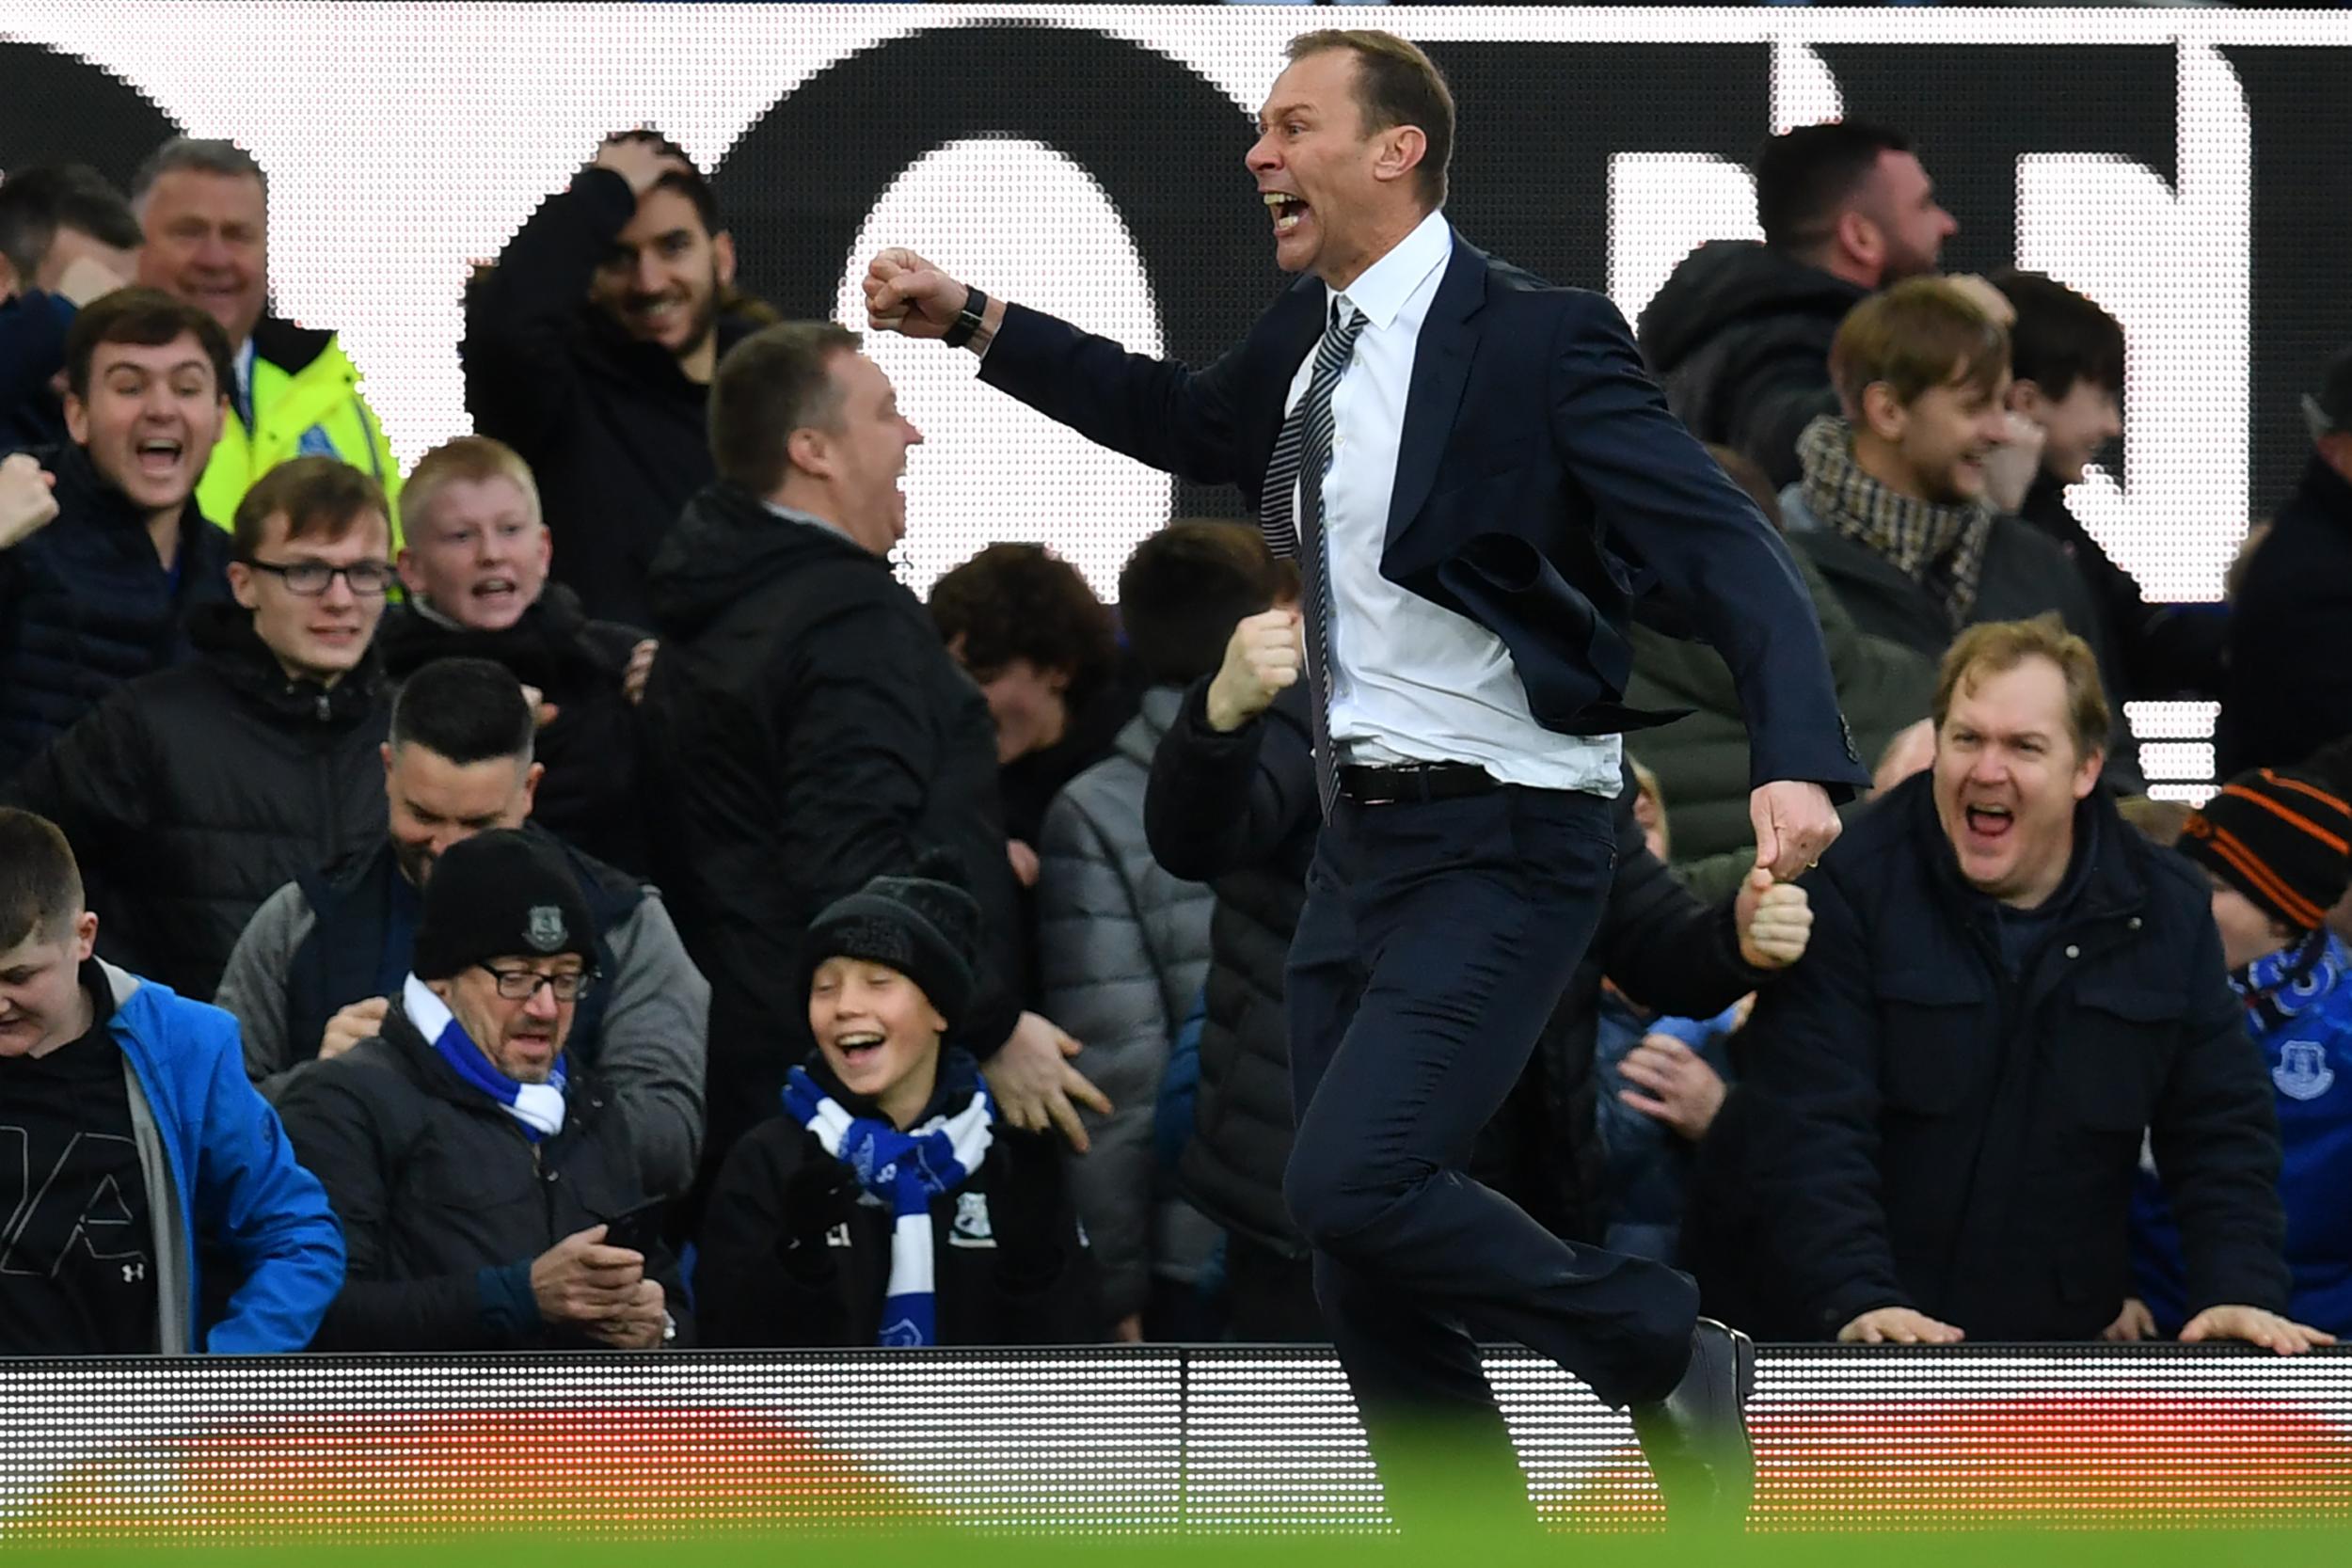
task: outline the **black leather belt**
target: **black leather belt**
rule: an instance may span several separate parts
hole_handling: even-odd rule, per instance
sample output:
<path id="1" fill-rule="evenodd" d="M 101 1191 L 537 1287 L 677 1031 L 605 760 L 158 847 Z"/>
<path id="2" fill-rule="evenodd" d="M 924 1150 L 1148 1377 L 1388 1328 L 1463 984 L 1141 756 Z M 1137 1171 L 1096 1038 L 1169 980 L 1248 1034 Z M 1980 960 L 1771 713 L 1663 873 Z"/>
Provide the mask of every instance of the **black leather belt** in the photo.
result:
<path id="1" fill-rule="evenodd" d="M 1429 763 L 1387 767 L 1343 765 L 1337 770 L 1339 794 L 1356 804 L 1369 806 L 1454 799 L 1491 793 L 1503 787 L 1501 782 L 1479 766 L 1461 763 Z"/>

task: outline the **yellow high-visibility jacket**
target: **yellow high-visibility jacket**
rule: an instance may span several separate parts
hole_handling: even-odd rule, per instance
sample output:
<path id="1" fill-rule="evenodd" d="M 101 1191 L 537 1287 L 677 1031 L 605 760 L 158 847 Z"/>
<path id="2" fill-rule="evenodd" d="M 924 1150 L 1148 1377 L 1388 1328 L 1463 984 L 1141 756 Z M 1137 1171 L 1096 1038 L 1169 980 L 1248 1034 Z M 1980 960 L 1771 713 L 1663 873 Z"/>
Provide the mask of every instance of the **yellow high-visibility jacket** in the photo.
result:
<path id="1" fill-rule="evenodd" d="M 359 391 L 360 374 L 332 332 L 306 330 L 282 320 L 266 317 L 256 326 L 250 392 L 251 426 L 234 405 L 197 488 L 196 499 L 204 515 L 223 529 L 230 528 L 237 505 L 250 486 L 270 469 L 295 456 L 333 455 L 373 475 L 395 505 L 401 481 L 396 462 L 379 420 Z M 399 542 L 396 513 L 393 543 Z"/>

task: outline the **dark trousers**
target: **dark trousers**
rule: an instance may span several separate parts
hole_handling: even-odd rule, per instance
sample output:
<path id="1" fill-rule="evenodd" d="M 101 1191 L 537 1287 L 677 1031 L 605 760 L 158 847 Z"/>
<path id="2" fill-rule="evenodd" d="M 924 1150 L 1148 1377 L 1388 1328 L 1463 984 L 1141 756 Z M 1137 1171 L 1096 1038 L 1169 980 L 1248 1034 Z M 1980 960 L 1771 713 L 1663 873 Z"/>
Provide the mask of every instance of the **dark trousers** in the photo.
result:
<path id="1" fill-rule="evenodd" d="M 1480 1338 L 1518 1341 L 1553 1359 L 1613 1405 L 1664 1397 L 1687 1367 L 1698 1293 L 1687 1276 L 1661 1264 L 1564 1243 L 1512 1201 L 1465 1175 L 1476 1135 L 1504 1101 L 1595 932 L 1614 870 L 1612 803 L 1596 796 L 1513 787 L 1468 798 L 1365 807 L 1343 800 L 1321 835 L 1286 974 L 1296 1137 L 1285 1181 L 1286 1201 L 1314 1250 L 1315 1291 L 1393 1497 L 1396 1480 L 1388 1451 L 1439 1422 L 1453 1452 L 1512 1453 L 1476 1349 Z"/>

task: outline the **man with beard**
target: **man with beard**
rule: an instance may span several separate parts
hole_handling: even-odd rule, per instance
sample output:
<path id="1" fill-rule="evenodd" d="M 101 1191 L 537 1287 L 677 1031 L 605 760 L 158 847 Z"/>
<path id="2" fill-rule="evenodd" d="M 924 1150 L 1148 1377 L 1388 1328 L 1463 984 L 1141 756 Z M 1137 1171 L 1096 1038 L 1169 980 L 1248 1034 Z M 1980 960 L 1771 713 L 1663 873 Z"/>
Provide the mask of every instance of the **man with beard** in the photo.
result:
<path id="1" fill-rule="evenodd" d="M 342 1224 L 350 1259 L 344 1281 L 313 1342 L 319 1350 L 659 1350 L 679 1341 L 687 1311 L 676 1264 L 642 1218 L 647 1206 L 627 1146 L 628 1121 L 567 1055 L 577 1008 L 598 989 L 593 920 L 571 869 L 549 843 L 527 833 L 496 829 L 453 846 L 427 887 L 410 959 L 380 1033 L 296 1081 L 280 1104 L 288 1136 L 305 1167 L 317 1175 Z"/>
<path id="2" fill-rule="evenodd" d="M 246 1069 L 264 1096 L 280 1100 L 295 1081 L 378 1031 L 399 989 L 436 863 L 453 846 L 484 831 L 524 828 L 544 790 L 543 769 L 533 759 L 533 715 L 513 675 L 486 659 L 448 657 L 423 666 L 400 689 L 382 755 L 389 829 L 369 853 L 298 877 L 275 892 L 248 923 L 229 959 L 215 1001 L 242 1022 Z M 569 1041 L 573 1058 L 590 1067 L 630 1127 L 629 1140 L 643 1184 L 655 1195 L 681 1192 L 693 1172 L 703 1118 L 704 1054 L 709 988 L 689 958 L 659 895 L 533 825 L 528 831 L 553 845 L 577 880 L 594 936 L 594 962 L 604 980 L 576 1009 Z"/>
<path id="3" fill-rule="evenodd" d="M 1900 133 L 1853 119 L 1792 129 L 1767 141 L 1755 163 L 1756 206 L 1764 241 L 1717 240 L 1702 245 L 1677 267 L 1641 315 L 1639 336 L 1644 356 L 1660 378 L 1675 411 L 1702 439 L 1732 447 L 1760 465 L 1778 486 L 1798 477 L 1796 438 L 1811 419 L 1838 409 L 1825 358 L 1841 318 L 1869 293 L 1937 269 L 1942 244 L 1957 232 L 1957 222 L 1934 199 L 1932 182 Z"/>
<path id="4" fill-rule="evenodd" d="M 647 131 L 613 135 L 567 189 L 548 198 L 468 293 L 462 352 L 469 410 L 479 433 L 505 441 L 525 458 L 564 536 L 553 572 L 592 617 L 650 626 L 645 570 L 686 499 L 715 476 L 704 429 L 709 385 L 720 355 L 772 315 L 733 292 L 737 258 L 707 181 L 675 145 Z"/>
<path id="5" fill-rule="evenodd" d="M 387 672 L 396 681 L 444 657 L 484 658 L 501 664 L 535 696 L 539 720 L 536 756 L 547 771 L 533 812 L 537 823 L 598 859 L 634 873 L 648 870 L 648 849 L 637 786 L 637 737 L 632 692 L 640 691 L 655 645 L 629 627 L 587 619 L 571 589 L 548 581 L 553 546 L 532 471 L 510 447 L 486 436 L 460 436 L 424 454 L 404 488 L 401 505 L 405 542 L 397 562 L 407 601 L 388 610 L 381 638 Z"/>
<path id="6" fill-rule="evenodd" d="M 225 420 L 232 375 L 230 344 L 212 316 L 149 289 L 119 290 L 78 314 L 68 332 L 67 444 L 0 462 L 0 778 L 4 778 L 121 683 L 194 657 L 186 624 L 190 610 L 229 599 L 230 539 L 201 515 L 193 496 Z"/>

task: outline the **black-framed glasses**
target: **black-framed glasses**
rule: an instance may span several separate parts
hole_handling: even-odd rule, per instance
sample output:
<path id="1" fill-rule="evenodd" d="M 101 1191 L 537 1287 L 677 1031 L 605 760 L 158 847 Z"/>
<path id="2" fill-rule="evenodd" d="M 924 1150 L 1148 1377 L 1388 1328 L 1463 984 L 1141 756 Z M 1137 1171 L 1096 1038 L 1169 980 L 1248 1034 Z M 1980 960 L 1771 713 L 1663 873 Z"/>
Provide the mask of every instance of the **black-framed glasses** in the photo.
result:
<path id="1" fill-rule="evenodd" d="M 326 594 L 335 578 L 342 577 L 355 595 L 365 596 L 385 594 L 395 576 L 392 564 L 382 561 L 363 561 L 341 566 L 312 560 L 281 564 L 248 559 L 245 563 L 253 569 L 278 576 L 290 593 L 301 596 L 320 596 Z"/>
<path id="2" fill-rule="evenodd" d="M 476 966 L 494 977 L 498 993 L 504 1000 L 529 1002 L 544 985 L 559 1003 L 575 1003 L 594 987 L 596 974 L 588 971 L 565 974 L 547 974 L 521 969 L 501 969 L 484 961 Z"/>

